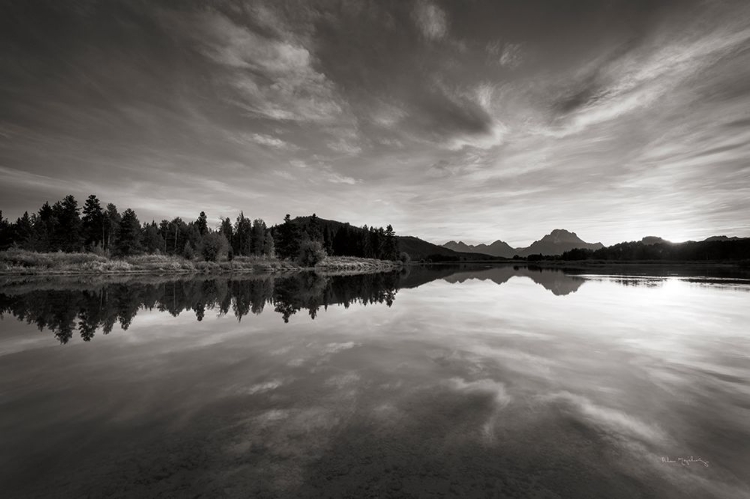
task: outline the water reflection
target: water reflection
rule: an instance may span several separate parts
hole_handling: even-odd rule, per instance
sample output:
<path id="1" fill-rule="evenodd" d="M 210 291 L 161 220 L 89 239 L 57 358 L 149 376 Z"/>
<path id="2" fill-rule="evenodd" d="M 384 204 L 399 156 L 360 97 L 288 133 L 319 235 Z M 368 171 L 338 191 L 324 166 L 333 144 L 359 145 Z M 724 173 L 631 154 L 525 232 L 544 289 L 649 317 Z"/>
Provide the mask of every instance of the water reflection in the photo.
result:
<path id="1" fill-rule="evenodd" d="M 525 267 L 513 266 L 498 266 L 485 268 L 481 270 L 471 269 L 456 272 L 445 279 L 446 281 L 462 283 L 470 279 L 489 280 L 499 285 L 503 284 L 515 277 L 526 277 L 556 295 L 561 296 L 576 292 L 585 281 L 583 277 L 567 274 L 558 270 L 547 270 L 532 266 Z"/>
<path id="2" fill-rule="evenodd" d="M 399 272 L 350 275 L 322 275 L 310 272 L 281 275 L 198 277 L 155 277 L 143 276 L 119 278 L 82 280 L 57 278 L 8 280 L 4 283 L 0 297 L 0 314 L 9 314 L 20 320 L 37 326 L 39 330 L 50 330 L 61 343 L 67 343 L 77 331 L 83 341 L 90 341 L 98 330 L 108 335 L 116 324 L 126 331 L 140 310 L 155 310 L 176 316 L 186 311 L 193 311 L 197 320 L 202 322 L 207 312 L 215 311 L 219 316 L 230 314 L 239 320 L 251 313 L 257 316 L 269 306 L 287 322 L 291 316 L 304 309 L 313 320 L 320 310 L 339 303 L 347 308 L 351 305 L 385 304 L 391 307 L 400 288 L 414 288 L 438 279 L 453 283 L 463 283 L 469 280 L 489 280 L 499 285 L 505 284 L 512 278 L 528 278 L 558 296 L 575 292 L 586 280 L 559 271 L 514 266 L 480 268 L 456 265 L 452 266 L 418 267 Z"/>
<path id="3" fill-rule="evenodd" d="M 273 277 L 171 279 L 137 278 L 82 282 L 53 280 L 5 282 L 2 289 L 3 310 L 24 320 L 7 317 L 0 325 L 0 489 L 5 497 L 483 497 L 749 498 L 750 436 L 750 318 L 748 282 L 616 276 L 568 276 L 519 267 L 471 269 L 459 265 L 375 276 L 326 276 L 307 274 Z M 89 343 L 73 340 L 60 349 L 52 337 L 30 334 L 38 324 L 61 335 L 128 328 L 127 334 L 113 334 Z M 709 462 L 709 467 L 675 464 L 691 456 Z"/>

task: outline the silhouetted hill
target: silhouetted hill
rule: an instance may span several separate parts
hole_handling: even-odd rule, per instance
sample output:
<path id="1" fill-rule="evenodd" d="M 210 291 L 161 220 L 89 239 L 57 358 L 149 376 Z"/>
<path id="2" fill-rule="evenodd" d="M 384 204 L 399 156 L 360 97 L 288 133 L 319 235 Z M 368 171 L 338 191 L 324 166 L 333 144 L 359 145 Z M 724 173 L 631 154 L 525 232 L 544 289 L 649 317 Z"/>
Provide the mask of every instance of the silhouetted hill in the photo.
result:
<path id="1" fill-rule="evenodd" d="M 512 258 L 518 251 L 503 241 L 498 240 L 489 245 L 483 244 L 475 245 L 468 245 L 459 240 L 458 244 L 454 241 L 450 241 L 442 246 L 444 247 L 458 252 L 471 253 L 479 253 L 504 258 Z"/>
<path id="2" fill-rule="evenodd" d="M 474 252 L 458 252 L 423 240 L 414 236 L 397 235 L 397 239 L 399 244 L 399 250 L 408 253 L 412 260 L 433 259 L 433 260 L 440 259 L 434 257 L 442 257 L 446 259 L 464 260 L 489 259 L 493 259 L 491 255 Z M 364 231 L 363 228 L 354 226 L 350 224 L 333 220 L 323 219 L 318 217 L 317 222 L 322 230 L 330 229 L 334 233 L 345 227 L 354 232 L 358 233 Z M 293 219 L 292 221 L 300 225 L 308 224 L 311 220 L 311 216 L 301 216 Z"/>
<path id="3" fill-rule="evenodd" d="M 525 256 L 536 254 L 541 254 L 549 256 L 556 256 L 572 249 L 579 248 L 596 250 L 604 246 L 600 243 L 588 243 L 580 239 L 575 233 L 560 229 L 555 229 L 549 234 L 525 248 L 513 248 L 499 239 L 490 245 L 482 244 L 474 246 L 459 242 L 451 241 L 442 246 L 448 249 L 470 253 L 483 253 L 499 257 L 510 258 L 516 255 Z"/>
<path id="4" fill-rule="evenodd" d="M 643 243 L 648 245 L 659 244 L 667 244 L 671 242 L 660 237 L 654 236 L 646 236 L 640 241 Z"/>
<path id="5" fill-rule="evenodd" d="M 560 255 L 567 251 L 577 248 L 595 250 L 605 247 L 600 243 L 588 243 L 580 239 L 575 233 L 560 229 L 555 229 L 550 234 L 546 235 L 541 239 L 532 243 L 528 248 L 519 249 L 519 255 L 526 256 L 533 254 L 540 254 L 550 256 L 555 256 Z"/>
<path id="6" fill-rule="evenodd" d="M 719 241 L 726 241 L 739 240 L 740 238 L 736 236 L 732 237 L 729 237 L 725 235 L 722 235 L 718 236 L 712 236 L 704 240 L 704 242 Z"/>

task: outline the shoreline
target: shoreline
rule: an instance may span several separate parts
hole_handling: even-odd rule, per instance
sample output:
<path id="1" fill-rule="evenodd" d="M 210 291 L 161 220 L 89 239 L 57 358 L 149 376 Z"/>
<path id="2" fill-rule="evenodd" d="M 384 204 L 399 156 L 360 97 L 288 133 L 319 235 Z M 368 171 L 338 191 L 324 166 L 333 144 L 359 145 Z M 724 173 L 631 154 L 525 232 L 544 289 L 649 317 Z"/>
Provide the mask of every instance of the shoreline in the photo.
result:
<path id="1" fill-rule="evenodd" d="M 302 266 L 287 260 L 280 260 L 261 257 L 238 257 L 231 261 L 212 262 L 189 260 L 179 257 L 160 255 L 144 255 L 114 259 L 87 253 L 51 253 L 5 252 L 0 254 L 0 276 L 48 276 L 53 277 L 76 276 L 127 276 L 168 275 L 183 276 L 196 275 L 273 274 L 292 272 L 313 271 L 330 275 L 343 272 L 350 273 L 385 272 L 403 268 L 403 262 L 353 257 L 328 257 L 314 266 Z"/>

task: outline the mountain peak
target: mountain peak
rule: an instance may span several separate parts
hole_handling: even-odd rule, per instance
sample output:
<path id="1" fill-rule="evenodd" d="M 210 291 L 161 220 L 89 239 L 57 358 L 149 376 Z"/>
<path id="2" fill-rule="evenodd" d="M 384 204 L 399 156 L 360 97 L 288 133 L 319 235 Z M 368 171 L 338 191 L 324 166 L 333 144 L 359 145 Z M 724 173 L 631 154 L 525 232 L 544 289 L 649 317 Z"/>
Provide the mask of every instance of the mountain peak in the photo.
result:
<path id="1" fill-rule="evenodd" d="M 592 249 L 598 249 L 604 246 L 600 243 L 588 243 L 579 238 L 576 233 L 563 229 L 554 229 L 540 240 L 536 241 L 526 248 L 519 248 L 519 254 L 522 256 L 527 256 L 531 254 L 541 254 L 549 256 L 555 255 L 559 255 L 566 251 L 577 248 Z"/>
<path id="2" fill-rule="evenodd" d="M 551 235 L 568 235 L 577 236 L 575 232 L 571 232 L 564 229 L 553 229 L 550 234 Z"/>

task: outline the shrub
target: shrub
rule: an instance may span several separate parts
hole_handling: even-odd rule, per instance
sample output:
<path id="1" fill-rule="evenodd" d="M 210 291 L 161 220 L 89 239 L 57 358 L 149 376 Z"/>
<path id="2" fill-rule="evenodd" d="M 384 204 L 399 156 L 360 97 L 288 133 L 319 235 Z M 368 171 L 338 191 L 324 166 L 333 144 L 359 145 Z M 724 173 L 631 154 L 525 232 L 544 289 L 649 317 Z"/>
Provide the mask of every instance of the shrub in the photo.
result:
<path id="1" fill-rule="evenodd" d="M 191 242 L 186 242 L 186 243 L 183 250 L 182 255 L 185 259 L 192 260 L 194 259 L 195 255 L 195 251 L 193 247 L 190 243 Z"/>
<path id="2" fill-rule="evenodd" d="M 312 241 L 308 240 L 301 242 L 298 257 L 298 263 L 303 266 L 308 267 L 312 267 L 325 259 L 327 255 L 322 245 L 319 241 Z"/>
<path id="3" fill-rule="evenodd" d="M 222 234 L 217 232 L 212 232 L 210 233 L 206 233 L 203 237 L 201 248 L 201 253 L 205 261 L 210 262 L 215 262 L 219 260 L 219 258 L 227 252 L 228 244 L 226 237 Z"/>

